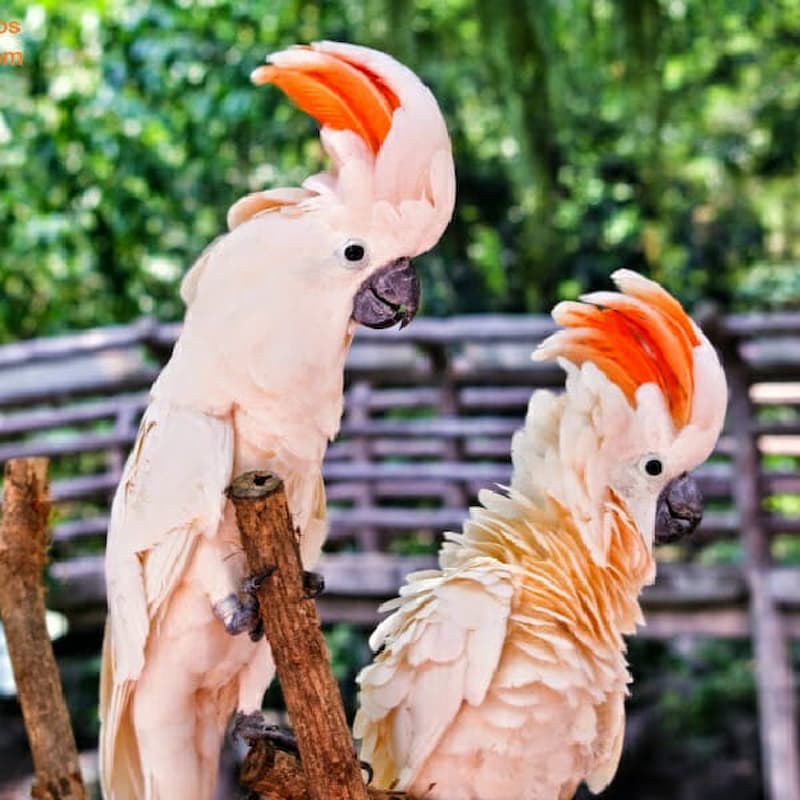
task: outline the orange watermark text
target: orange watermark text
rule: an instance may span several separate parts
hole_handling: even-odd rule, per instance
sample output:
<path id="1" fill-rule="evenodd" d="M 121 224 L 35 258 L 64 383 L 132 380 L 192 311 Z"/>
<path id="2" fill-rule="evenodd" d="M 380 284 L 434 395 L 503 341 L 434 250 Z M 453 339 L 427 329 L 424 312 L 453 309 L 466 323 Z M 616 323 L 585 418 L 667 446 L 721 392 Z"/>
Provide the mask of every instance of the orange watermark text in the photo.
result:
<path id="1" fill-rule="evenodd" d="M 7 20 L 0 17 L 0 67 L 7 66 L 12 66 L 21 67 L 24 63 L 24 53 L 20 50 L 8 50 L 3 48 L 3 34 L 18 34 L 22 33 L 22 25 L 20 21 L 16 20 Z"/>

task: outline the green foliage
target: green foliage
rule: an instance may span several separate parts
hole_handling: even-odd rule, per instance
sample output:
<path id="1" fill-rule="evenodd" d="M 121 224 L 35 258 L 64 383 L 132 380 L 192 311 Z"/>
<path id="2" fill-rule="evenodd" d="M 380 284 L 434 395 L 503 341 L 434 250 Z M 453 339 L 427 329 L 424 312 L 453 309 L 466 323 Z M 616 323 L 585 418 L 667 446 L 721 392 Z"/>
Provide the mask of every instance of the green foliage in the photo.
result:
<path id="1" fill-rule="evenodd" d="M 101 666 L 100 656 L 89 659 L 82 655 L 80 656 L 61 656 L 59 660 L 60 674 L 73 727 L 80 747 L 92 746 L 96 741 L 99 729 L 99 719 L 97 713 L 97 700 Z"/>
<path id="2" fill-rule="evenodd" d="M 663 693 L 660 701 L 669 727 L 676 735 L 713 736 L 718 735 L 725 719 L 738 714 L 755 715 L 755 690 L 752 663 L 748 645 L 723 641 L 709 641 L 694 649 L 692 653 L 681 661 L 674 672 L 679 678 L 674 686 Z"/>
<path id="3" fill-rule="evenodd" d="M 771 549 L 773 557 L 782 565 L 800 565 L 800 538 L 794 535 L 784 534 L 773 537 Z"/>
<path id="4" fill-rule="evenodd" d="M 440 541 L 428 531 L 421 531 L 404 535 L 394 535 L 389 543 L 388 549 L 391 553 L 402 556 L 435 555 L 438 551 L 440 547 Z"/>
<path id="5" fill-rule="evenodd" d="M 361 668 L 371 660 L 371 654 L 363 631 L 352 624 L 339 623 L 331 626 L 325 630 L 325 637 L 330 654 L 332 670 L 339 684 L 344 706 L 348 719 L 353 719 L 357 706 L 357 690 L 356 677 Z"/>
<path id="6" fill-rule="evenodd" d="M 736 539 L 729 540 L 718 540 L 710 543 L 701 550 L 697 558 L 697 563 L 706 566 L 712 566 L 730 564 L 737 565 L 742 563 L 744 559 L 742 544 L 740 540 Z"/>
<path id="7" fill-rule="evenodd" d="M 752 650 L 748 642 L 681 637 L 671 642 L 648 640 L 638 636 L 630 642 L 630 657 L 634 681 L 633 693 L 626 703 L 630 736 L 618 775 L 607 792 L 609 798 L 646 798 L 650 800 L 671 800 L 675 797 L 721 799 L 728 797 L 755 799 L 761 797 L 758 757 L 758 736 Z"/>
<path id="8" fill-rule="evenodd" d="M 324 37 L 355 41 L 386 49 L 408 63 L 435 89 L 452 131 L 459 178 L 459 203 L 454 223 L 437 251 L 422 259 L 427 313 L 491 310 L 543 310 L 557 298 L 600 284 L 615 267 L 629 266 L 650 272 L 690 301 L 706 295 L 730 307 L 742 282 L 741 304 L 798 305 L 800 88 L 796 58 L 800 8 L 793 0 L 648 0 L 644 2 L 479 0 L 277 0 L 268 4 L 227 0 L 14 2 L 3 13 L 22 22 L 23 68 L 0 67 L 0 221 L 4 256 L 0 265 L 0 340 L 127 320 L 143 313 L 177 319 L 182 311 L 177 295 L 178 279 L 207 242 L 223 230 L 227 206 L 248 190 L 298 182 L 324 164 L 312 124 L 273 88 L 253 88 L 246 77 L 267 52 L 291 43 Z"/>

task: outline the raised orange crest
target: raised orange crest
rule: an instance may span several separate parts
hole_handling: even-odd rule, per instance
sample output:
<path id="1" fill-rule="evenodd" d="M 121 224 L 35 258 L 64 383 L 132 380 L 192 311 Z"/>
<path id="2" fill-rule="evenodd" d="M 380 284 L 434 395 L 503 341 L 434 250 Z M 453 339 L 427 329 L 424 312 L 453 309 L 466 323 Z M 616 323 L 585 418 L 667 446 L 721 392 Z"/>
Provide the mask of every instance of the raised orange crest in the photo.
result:
<path id="1" fill-rule="evenodd" d="M 251 76 L 255 84 L 271 83 L 282 89 L 300 109 L 312 116 L 322 125 L 338 130 L 351 130 L 363 139 L 373 153 L 377 154 L 391 127 L 393 111 L 400 105 L 399 99 L 380 77 L 361 64 L 342 55 L 322 52 L 313 46 L 294 46 L 269 57 L 271 64 L 258 67 Z"/>
<path id="2" fill-rule="evenodd" d="M 656 283 L 628 270 L 618 270 L 612 277 L 622 293 L 598 292 L 583 296 L 580 302 L 562 302 L 553 309 L 553 319 L 565 328 L 547 339 L 534 354 L 537 359 L 562 356 L 578 366 L 589 360 L 621 389 L 633 405 L 637 389 L 642 385 L 654 382 L 662 392 L 677 428 L 683 427 L 689 422 L 694 394 L 694 364 L 693 349 L 701 343 L 693 324 L 678 301 Z"/>

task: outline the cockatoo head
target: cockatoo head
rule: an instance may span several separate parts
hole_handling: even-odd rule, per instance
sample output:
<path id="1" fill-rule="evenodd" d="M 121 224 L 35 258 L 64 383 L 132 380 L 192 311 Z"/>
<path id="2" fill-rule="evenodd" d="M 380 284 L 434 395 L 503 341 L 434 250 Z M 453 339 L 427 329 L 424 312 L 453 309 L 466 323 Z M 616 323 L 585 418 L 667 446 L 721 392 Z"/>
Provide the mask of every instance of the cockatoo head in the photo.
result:
<path id="1" fill-rule="evenodd" d="M 561 302 L 553 311 L 554 320 L 565 329 L 545 340 L 533 356 L 537 359 L 558 357 L 567 372 L 567 403 L 560 434 L 565 441 L 561 449 L 585 499 L 581 512 L 601 558 L 615 504 L 622 504 L 647 542 L 669 541 L 692 531 L 702 517 L 702 497 L 689 472 L 709 456 L 722 429 L 727 401 L 727 387 L 722 367 L 709 341 L 672 296 L 654 282 L 628 270 L 619 270 L 612 276 L 620 292 L 599 292 L 581 296 L 581 302 Z"/>
<path id="2" fill-rule="evenodd" d="M 333 162 L 330 170 L 308 178 L 301 188 L 269 190 L 250 194 L 236 202 L 228 212 L 229 240 L 264 244 L 254 256 L 264 255 L 263 271 L 274 287 L 288 281 L 305 290 L 309 299 L 323 286 L 326 302 L 333 307 L 347 306 L 349 320 L 377 329 L 410 322 L 419 305 L 419 281 L 410 260 L 436 244 L 452 214 L 455 195 L 454 167 L 447 129 L 435 99 L 414 73 L 387 55 L 364 47 L 319 41 L 308 46 L 296 46 L 273 54 L 251 75 L 256 84 L 273 83 L 321 124 L 321 143 Z M 266 258 L 276 245 L 275 237 L 282 238 L 294 258 Z M 276 216 L 283 224 L 275 226 Z"/>

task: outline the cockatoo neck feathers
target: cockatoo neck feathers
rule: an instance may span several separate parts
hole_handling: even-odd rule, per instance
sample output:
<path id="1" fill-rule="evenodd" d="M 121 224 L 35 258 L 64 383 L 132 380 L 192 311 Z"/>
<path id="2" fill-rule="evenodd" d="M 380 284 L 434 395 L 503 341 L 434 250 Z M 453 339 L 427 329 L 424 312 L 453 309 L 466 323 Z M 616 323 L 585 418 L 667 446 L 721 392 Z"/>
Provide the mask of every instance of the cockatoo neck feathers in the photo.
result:
<path id="1" fill-rule="evenodd" d="M 578 366 L 590 360 L 615 384 L 621 389 L 632 405 L 640 386 L 653 382 L 660 389 L 667 403 L 676 429 L 683 428 L 689 422 L 694 396 L 694 350 L 701 342 L 697 330 L 678 302 L 656 283 L 628 270 L 619 270 L 612 275 L 622 293 L 598 292 L 582 296 L 579 302 L 562 302 L 555 307 L 552 314 L 555 321 L 566 328 L 552 336 L 537 349 L 533 357 L 540 360 L 562 356 Z"/>

